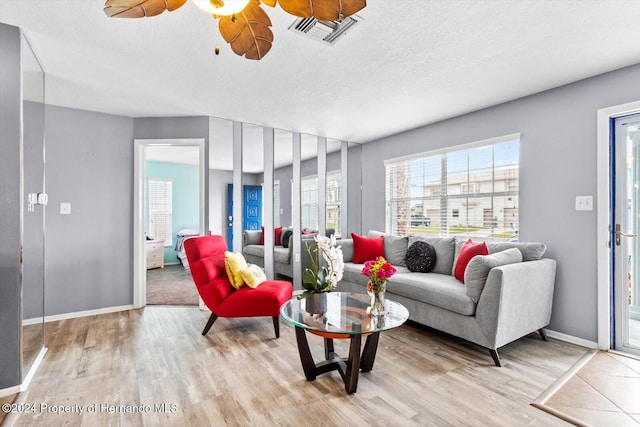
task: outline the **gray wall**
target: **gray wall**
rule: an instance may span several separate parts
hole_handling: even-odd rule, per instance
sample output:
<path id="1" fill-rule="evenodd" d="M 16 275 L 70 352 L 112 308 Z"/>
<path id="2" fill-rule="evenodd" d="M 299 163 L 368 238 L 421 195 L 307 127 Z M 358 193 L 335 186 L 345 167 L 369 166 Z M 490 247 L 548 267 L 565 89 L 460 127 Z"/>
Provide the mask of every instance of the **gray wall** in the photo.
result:
<path id="1" fill-rule="evenodd" d="M 205 171 L 204 193 L 209 194 L 208 162 L 209 152 L 209 117 L 172 117 L 170 118 L 138 118 L 134 120 L 134 128 L 133 139 L 167 139 L 200 138 L 205 140 Z M 204 230 L 210 229 L 209 220 L 209 204 L 205 203 L 204 210 Z"/>
<path id="2" fill-rule="evenodd" d="M 222 235 L 226 237 L 227 233 L 226 221 L 227 213 L 227 185 L 233 182 L 233 171 L 212 170 L 209 171 L 209 182 L 210 230 L 214 234 Z"/>
<path id="3" fill-rule="evenodd" d="M 575 211 L 575 195 L 596 195 L 596 111 L 601 108 L 640 100 L 640 65 L 636 65 L 490 108 L 406 132 L 363 145 L 363 192 L 363 229 L 385 229 L 384 187 L 385 181 L 384 159 L 392 158 L 481 140 L 517 132 L 521 132 L 520 177 L 520 241 L 539 241 L 548 244 L 546 256 L 557 260 L 558 265 L 553 312 L 550 329 L 591 341 L 597 341 L 596 274 L 596 211 Z"/>
<path id="4" fill-rule="evenodd" d="M 46 288 L 45 314 L 51 315 L 132 304 L 133 158 L 133 119 L 124 117 L 47 105 L 46 113 L 47 145 L 46 176 L 49 199 L 46 222 L 46 251 L 45 266 Z M 71 215 L 60 215 L 60 202 L 71 202 Z"/>
<path id="5" fill-rule="evenodd" d="M 0 24 L 0 326 L 0 389 L 14 386 L 21 383 L 20 363 L 20 350 L 21 288 L 19 254 L 20 244 L 20 134 L 21 125 L 20 118 L 21 105 L 20 82 L 20 33 L 17 27 Z"/>

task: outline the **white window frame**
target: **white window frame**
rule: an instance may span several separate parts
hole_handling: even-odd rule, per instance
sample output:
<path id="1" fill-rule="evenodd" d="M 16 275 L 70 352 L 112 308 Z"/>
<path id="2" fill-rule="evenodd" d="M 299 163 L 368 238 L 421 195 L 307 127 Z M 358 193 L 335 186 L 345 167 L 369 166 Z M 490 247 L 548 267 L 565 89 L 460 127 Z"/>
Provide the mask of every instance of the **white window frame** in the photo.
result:
<path id="1" fill-rule="evenodd" d="M 458 219 L 466 221 L 466 229 L 471 230 L 469 218 L 456 204 L 470 205 L 487 198 L 491 199 L 492 216 L 491 221 L 491 232 L 484 236 L 472 236 L 478 240 L 516 240 L 520 234 L 519 225 L 519 188 L 511 189 L 511 181 L 507 181 L 504 191 L 495 191 L 496 171 L 501 169 L 495 165 L 495 158 L 491 167 L 493 175 L 491 182 L 493 190 L 482 192 L 479 184 L 472 181 L 467 168 L 467 176 L 468 182 L 454 187 L 460 192 L 456 194 L 454 188 L 446 182 L 451 177 L 447 173 L 447 154 L 484 147 L 488 147 L 507 142 L 518 141 L 518 158 L 517 165 L 514 169 L 519 183 L 520 146 L 521 142 L 519 133 L 451 147 L 444 149 L 420 153 L 414 155 L 385 160 L 385 200 L 386 204 L 385 219 L 385 227 L 387 232 L 396 234 L 413 233 L 411 221 L 412 205 L 423 205 L 424 216 L 428 216 L 427 202 L 437 204 L 440 212 L 438 235 L 443 237 L 453 235 L 462 237 L 471 233 L 450 232 L 450 228 L 457 224 L 450 224 L 449 211 L 453 219 L 453 209 L 459 209 Z M 406 181 L 402 184 L 392 179 L 390 168 L 404 164 L 406 168 L 410 161 L 430 159 L 440 162 L 440 195 L 433 195 L 433 191 L 417 196 L 411 196 L 410 189 L 409 177 L 405 177 Z M 494 205 L 494 200 L 501 197 L 509 198 L 514 205 L 517 214 L 517 222 L 515 222 L 516 234 L 511 237 L 503 237 L 507 232 L 494 234 L 493 230 L 499 227 L 493 223 L 498 209 Z M 398 196 L 398 192 L 404 192 L 404 196 Z M 483 220 L 485 207 L 483 211 Z"/>
<path id="2" fill-rule="evenodd" d="M 309 229 L 318 230 L 319 226 L 319 222 L 318 182 L 317 175 L 309 175 L 301 178 L 301 229 Z M 335 228 L 335 235 L 340 238 L 340 230 L 342 218 L 341 203 L 341 197 L 342 175 L 340 170 L 328 171 L 326 175 L 327 176 L 326 183 L 333 181 L 332 177 L 339 176 L 338 182 L 340 183 L 335 192 L 336 200 L 329 200 L 331 191 L 325 191 L 327 201 L 325 203 L 326 215 L 327 221 L 329 218 L 329 214 L 332 209 L 336 209 L 338 212 L 337 226 Z M 306 198 L 303 193 L 307 184 L 309 182 L 309 194 L 315 194 L 315 199 L 315 203 L 305 203 L 305 200 L 314 198 L 313 196 Z M 305 215 L 305 212 L 315 212 L 315 218 L 310 214 Z"/>

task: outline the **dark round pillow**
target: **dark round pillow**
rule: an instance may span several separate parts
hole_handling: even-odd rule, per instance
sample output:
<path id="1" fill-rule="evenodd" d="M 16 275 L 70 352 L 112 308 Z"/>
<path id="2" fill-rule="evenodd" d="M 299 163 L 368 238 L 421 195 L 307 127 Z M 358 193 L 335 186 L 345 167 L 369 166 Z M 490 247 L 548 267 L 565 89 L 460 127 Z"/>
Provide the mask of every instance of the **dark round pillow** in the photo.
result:
<path id="1" fill-rule="evenodd" d="M 282 245 L 284 248 L 288 248 L 289 246 L 289 242 L 291 235 L 292 237 L 293 231 L 291 230 L 286 230 L 282 235 L 281 239 L 282 241 Z"/>
<path id="2" fill-rule="evenodd" d="M 434 247 L 426 241 L 417 241 L 410 246 L 407 250 L 405 260 L 407 268 L 412 272 L 421 272 L 426 273 L 432 271 L 436 262 L 436 253 Z"/>

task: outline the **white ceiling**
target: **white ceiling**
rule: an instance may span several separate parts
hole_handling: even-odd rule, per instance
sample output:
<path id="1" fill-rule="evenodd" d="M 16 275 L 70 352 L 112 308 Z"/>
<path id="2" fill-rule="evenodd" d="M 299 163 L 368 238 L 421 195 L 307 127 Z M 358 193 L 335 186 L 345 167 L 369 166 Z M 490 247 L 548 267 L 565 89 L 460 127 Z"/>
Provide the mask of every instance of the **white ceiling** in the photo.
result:
<path id="1" fill-rule="evenodd" d="M 278 8 L 263 6 L 273 22 L 274 45 L 262 61 L 250 61 L 235 55 L 217 32 L 213 19 L 189 3 L 176 11 L 145 19 L 109 19 L 102 12 L 104 0 L 0 0 L 0 22 L 22 27 L 46 70 L 46 103 L 133 117 L 168 116 L 212 116 L 357 142 L 365 142 L 640 62 L 640 1 L 526 0 L 369 0 L 367 7 L 357 14 L 365 20 L 334 46 L 328 46 L 286 30 L 295 19 Z M 220 56 L 213 55 L 216 42 L 220 47 Z"/>

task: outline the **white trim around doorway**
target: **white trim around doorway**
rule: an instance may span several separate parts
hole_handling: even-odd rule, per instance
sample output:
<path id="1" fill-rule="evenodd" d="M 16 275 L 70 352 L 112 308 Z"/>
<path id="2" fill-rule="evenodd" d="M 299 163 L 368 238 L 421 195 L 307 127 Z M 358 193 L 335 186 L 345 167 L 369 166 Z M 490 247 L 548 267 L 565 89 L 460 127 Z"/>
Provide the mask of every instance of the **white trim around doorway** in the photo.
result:
<path id="1" fill-rule="evenodd" d="M 640 112 L 640 101 L 599 109 L 597 113 L 597 150 L 596 155 L 597 161 L 596 224 L 597 280 L 598 348 L 604 350 L 609 349 L 611 341 L 611 318 L 610 271 L 609 226 L 610 222 L 609 213 L 609 191 L 610 187 L 609 172 L 609 151 L 611 130 L 610 121 L 614 118 Z"/>
<path id="2" fill-rule="evenodd" d="M 144 237 L 145 227 L 145 187 L 146 165 L 145 147 L 158 145 L 179 147 L 192 146 L 198 147 L 199 151 L 199 231 L 200 235 L 205 235 L 205 138 L 183 138 L 179 139 L 134 139 L 134 172 L 133 247 L 133 308 L 143 308 L 146 304 L 146 278 Z"/>

